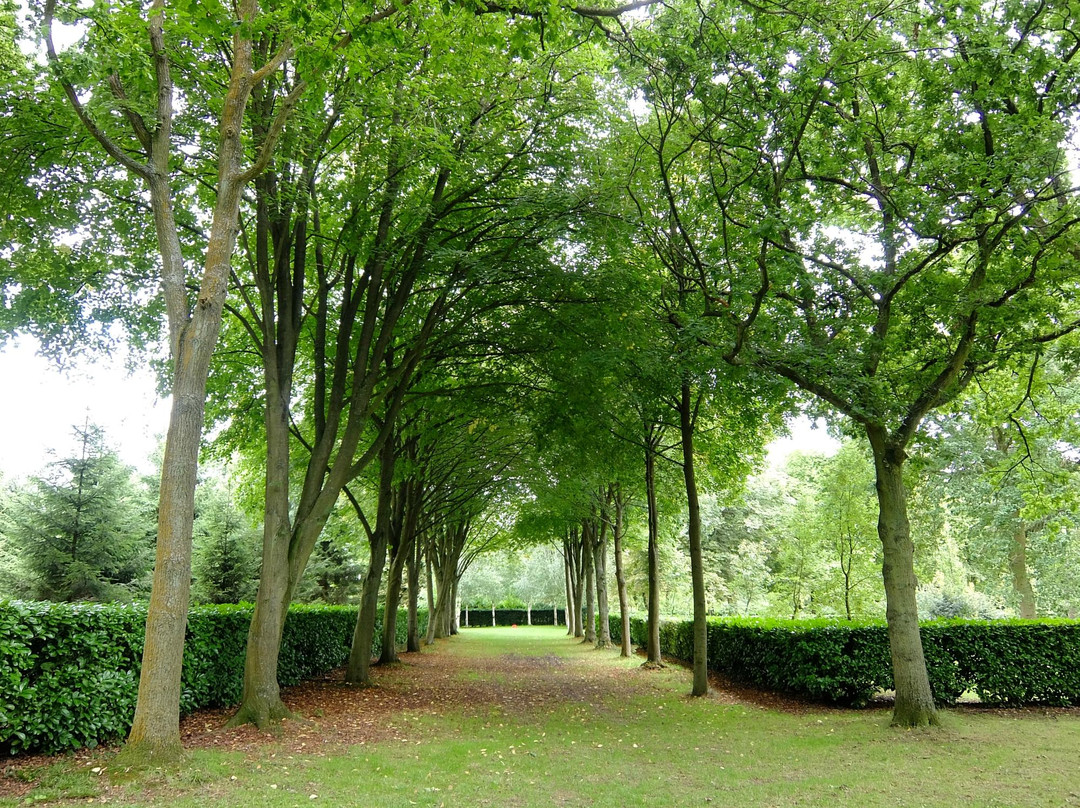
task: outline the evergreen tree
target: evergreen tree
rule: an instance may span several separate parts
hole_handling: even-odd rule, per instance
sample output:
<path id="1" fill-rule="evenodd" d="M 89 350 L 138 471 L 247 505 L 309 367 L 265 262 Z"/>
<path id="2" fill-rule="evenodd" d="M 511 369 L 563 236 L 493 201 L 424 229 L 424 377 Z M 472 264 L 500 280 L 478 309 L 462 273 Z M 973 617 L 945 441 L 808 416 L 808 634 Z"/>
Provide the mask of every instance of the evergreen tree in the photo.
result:
<path id="1" fill-rule="evenodd" d="M 102 429 L 89 423 L 74 429 L 78 452 L 51 464 L 45 476 L 32 478 L 28 487 L 14 496 L 9 508 L 6 527 L 8 548 L 17 556 L 25 574 L 25 594 L 36 599 L 62 601 L 123 599 L 137 592 L 140 580 L 150 567 L 150 547 L 139 519 L 139 492 L 132 482 L 132 470 L 121 463 L 116 453 L 107 446 Z"/>
<path id="2" fill-rule="evenodd" d="M 217 484 L 204 482 L 197 491 L 196 514 L 194 525 L 193 575 L 192 596 L 196 602 L 219 604 L 250 601 L 255 593 L 258 572 L 257 553 L 258 534 L 245 515 L 234 503 L 227 490 Z"/>

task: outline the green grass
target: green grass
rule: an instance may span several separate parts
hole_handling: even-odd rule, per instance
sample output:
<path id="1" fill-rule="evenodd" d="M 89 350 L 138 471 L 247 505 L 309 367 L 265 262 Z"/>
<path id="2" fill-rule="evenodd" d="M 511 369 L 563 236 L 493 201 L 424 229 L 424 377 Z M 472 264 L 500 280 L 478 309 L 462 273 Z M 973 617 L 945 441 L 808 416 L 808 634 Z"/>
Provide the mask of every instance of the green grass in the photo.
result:
<path id="1" fill-rule="evenodd" d="M 917 731 L 889 730 L 887 711 L 812 709 L 801 714 L 782 713 L 717 697 L 689 700 L 689 672 L 677 667 L 647 672 L 613 652 L 589 650 L 552 628 L 472 629 L 426 652 L 460 665 L 459 677 L 468 687 L 487 680 L 485 669 L 494 666 L 495 688 L 514 694 L 498 702 L 457 705 L 435 716 L 429 711 L 403 716 L 401 738 L 350 748 L 329 748 L 303 756 L 284 753 L 271 738 L 257 757 L 215 752 L 195 752 L 182 771 L 115 783 L 89 769 L 109 763 L 106 755 L 91 764 L 60 761 L 50 766 L 28 798 L 0 801 L 0 806 L 46 802 L 62 797 L 115 805 L 228 806 L 264 805 L 272 808 L 314 805 L 378 808 L 393 806 L 493 806 L 513 808 L 564 806 L 1080 806 L 1080 716 L 1064 714 L 948 712 L 942 729 Z M 522 677 L 533 677 L 535 691 L 564 692 L 566 698 L 531 700 L 520 688 Z"/>

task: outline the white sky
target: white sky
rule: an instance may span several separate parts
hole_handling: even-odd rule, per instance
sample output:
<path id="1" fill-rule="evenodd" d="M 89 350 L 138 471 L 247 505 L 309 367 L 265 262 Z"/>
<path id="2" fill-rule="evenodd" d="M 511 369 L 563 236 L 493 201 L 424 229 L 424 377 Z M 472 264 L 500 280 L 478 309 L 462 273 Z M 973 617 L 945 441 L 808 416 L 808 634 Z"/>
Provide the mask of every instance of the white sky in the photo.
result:
<path id="1" fill-rule="evenodd" d="M 81 426 L 87 418 L 104 429 L 108 443 L 117 450 L 124 462 L 146 472 L 152 469 L 148 459 L 168 427 L 169 403 L 158 398 L 153 375 L 148 371 L 127 372 L 124 355 L 106 356 L 92 362 L 73 362 L 74 367 L 66 372 L 36 354 L 37 343 L 23 336 L 0 351 L 0 384 L 6 394 L 0 396 L 0 474 L 5 480 L 36 473 L 52 460 L 73 450 L 72 426 Z M 768 464 L 779 465 L 794 451 L 831 454 L 840 446 L 819 421 L 816 427 L 803 415 L 791 422 L 791 435 L 773 442 L 769 447 Z"/>
<path id="2" fill-rule="evenodd" d="M 56 364 L 36 355 L 37 343 L 31 338 L 22 337 L 6 345 L 0 353 L 0 386 L 5 391 L 0 397 L 0 474 L 6 479 L 37 473 L 52 460 L 67 455 L 73 448 L 72 426 L 82 426 L 87 419 L 103 428 L 108 443 L 117 450 L 124 462 L 145 472 L 153 469 L 148 459 L 167 429 L 170 404 L 157 398 L 153 374 L 148 370 L 129 374 L 124 365 L 125 355 L 105 356 L 93 362 L 74 362 L 71 371 L 61 371 Z"/>

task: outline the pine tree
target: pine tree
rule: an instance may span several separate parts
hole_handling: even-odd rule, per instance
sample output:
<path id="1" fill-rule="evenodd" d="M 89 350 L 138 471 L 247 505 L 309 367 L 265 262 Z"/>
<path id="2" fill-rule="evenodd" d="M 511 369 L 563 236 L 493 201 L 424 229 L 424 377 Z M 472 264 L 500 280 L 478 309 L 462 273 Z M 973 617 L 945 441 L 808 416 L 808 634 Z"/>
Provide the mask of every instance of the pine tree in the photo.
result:
<path id="1" fill-rule="evenodd" d="M 37 599 L 62 601 L 123 599 L 131 596 L 151 564 L 151 548 L 139 516 L 139 494 L 132 482 L 132 472 L 107 445 L 102 430 L 88 422 L 81 428 L 74 428 L 78 453 L 50 464 L 44 476 L 31 478 L 29 486 L 14 497 L 8 512 L 8 546 L 18 557 L 27 577 L 26 593 Z"/>

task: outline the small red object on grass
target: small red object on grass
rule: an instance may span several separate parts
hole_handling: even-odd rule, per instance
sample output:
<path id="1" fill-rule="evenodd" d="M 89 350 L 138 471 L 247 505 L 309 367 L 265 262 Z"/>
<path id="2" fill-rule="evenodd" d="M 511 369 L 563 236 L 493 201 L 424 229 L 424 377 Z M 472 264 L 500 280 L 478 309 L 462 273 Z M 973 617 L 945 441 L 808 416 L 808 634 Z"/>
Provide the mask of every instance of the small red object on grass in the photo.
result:
<path id="1" fill-rule="evenodd" d="M 516 629 L 518 627 L 517 624 L 512 624 L 511 627 Z"/>

